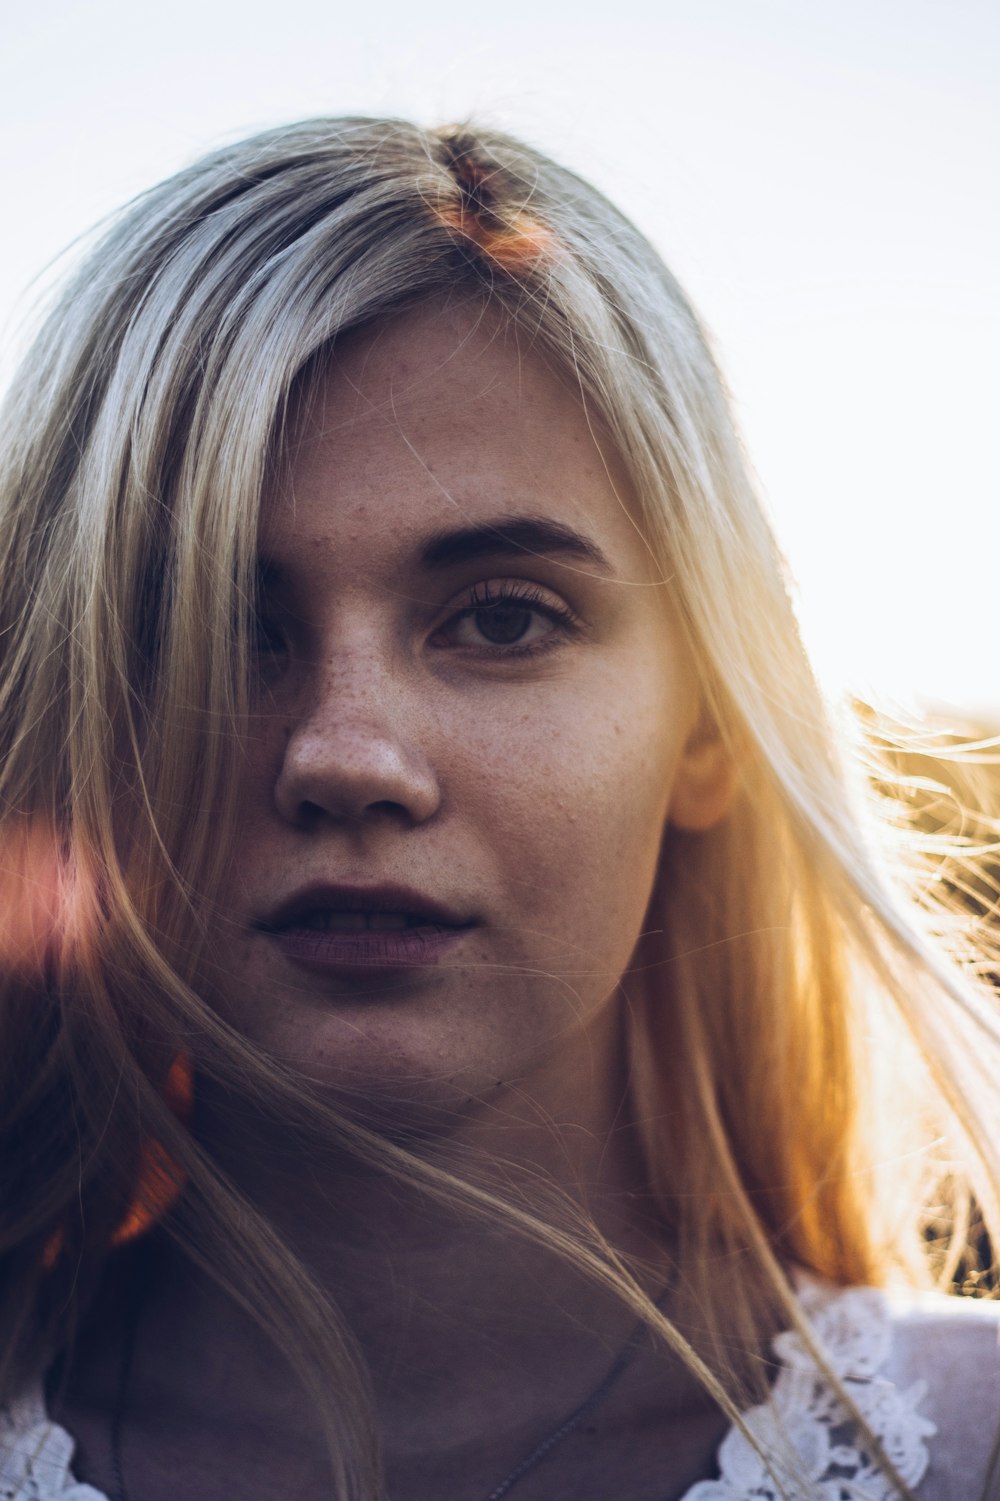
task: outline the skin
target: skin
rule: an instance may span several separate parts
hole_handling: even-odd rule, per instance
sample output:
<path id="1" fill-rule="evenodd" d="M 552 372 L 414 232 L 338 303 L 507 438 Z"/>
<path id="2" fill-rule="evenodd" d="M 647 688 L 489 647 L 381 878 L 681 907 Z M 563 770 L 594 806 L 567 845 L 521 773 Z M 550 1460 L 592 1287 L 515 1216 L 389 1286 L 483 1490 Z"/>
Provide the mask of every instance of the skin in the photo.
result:
<path id="1" fill-rule="evenodd" d="M 598 447 L 577 400 L 506 331 L 458 310 L 431 319 L 418 313 L 365 340 L 348 340 L 329 378 L 300 414 L 287 486 L 266 507 L 260 540 L 269 575 L 263 690 L 248 754 L 241 822 L 216 952 L 225 981 L 216 1000 L 247 1035 L 328 1085 L 455 1107 L 533 1069 L 588 1030 L 601 1027 L 643 925 L 666 818 L 691 825 L 718 796 L 704 765 L 726 779 L 716 747 L 691 743 L 698 712 L 697 690 L 670 615 L 669 596 L 628 510 L 626 486 Z M 302 975 L 253 924 L 289 894 L 316 879 L 348 884 L 398 880 L 452 907 L 475 924 L 445 964 L 422 971 L 333 981 Z M 420 546 L 438 533 L 484 524 L 502 527 L 525 513 L 559 523 L 590 538 L 608 563 L 540 554 L 482 557 L 436 571 L 419 566 Z M 501 657 L 476 618 L 457 618 L 482 588 L 527 588 L 539 597 L 523 640 Z M 573 612 L 571 627 L 544 615 L 550 604 Z"/>
<path id="2" fill-rule="evenodd" d="M 434 306 L 342 343 L 331 371 L 300 402 L 285 480 L 266 504 L 260 539 L 268 577 L 259 699 L 246 751 L 241 823 L 213 945 L 212 1002 L 257 1044 L 298 1068 L 343 1109 L 493 1163 L 508 1185 L 550 1179 L 589 1213 L 619 1250 L 645 1257 L 651 1290 L 666 1281 L 670 1250 L 650 1215 L 628 1117 L 622 1032 L 624 981 L 644 924 L 665 828 L 706 829 L 727 811 L 734 772 L 700 721 L 698 693 L 664 585 L 633 521 L 626 484 L 574 394 L 499 321 L 470 306 Z M 549 1253 L 518 1242 L 504 1224 L 473 1224 L 376 1175 L 300 1159 L 243 1110 L 203 1093 L 198 1131 L 338 1300 L 370 1366 L 392 1501 L 485 1496 L 601 1379 L 632 1326 L 628 1313 Z M 130 1501 L 328 1495 L 327 1473 L 317 1426 L 249 1321 L 166 1247 L 157 1248 L 139 1329 L 124 1445 Z M 713 1472 L 712 1455 L 725 1425 L 680 1363 L 644 1347 L 594 1420 L 518 1486 L 518 1501 L 663 1501 Z M 291 961 L 258 922 L 305 883 L 402 882 L 459 911 L 471 924 L 439 965 L 317 976 Z M 121 1319 L 113 1294 L 72 1376 L 62 1416 L 80 1442 L 78 1474 L 110 1489 L 107 1419 L 120 1363 Z M 430 537 L 486 523 L 501 534 L 526 514 L 580 533 L 600 556 L 504 549 L 432 570 L 420 561 Z M 518 652 L 485 639 L 495 617 L 473 609 L 484 588 L 530 591 Z M 678 1290 L 667 1310 L 682 1323 L 688 1315 Z"/>

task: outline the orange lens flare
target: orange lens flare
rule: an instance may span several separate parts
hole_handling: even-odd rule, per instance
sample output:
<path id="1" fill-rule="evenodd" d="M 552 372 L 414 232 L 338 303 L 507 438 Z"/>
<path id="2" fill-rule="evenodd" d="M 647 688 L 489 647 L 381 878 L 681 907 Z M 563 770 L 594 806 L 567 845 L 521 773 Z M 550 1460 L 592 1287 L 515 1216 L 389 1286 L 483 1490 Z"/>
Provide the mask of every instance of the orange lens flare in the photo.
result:
<path id="1" fill-rule="evenodd" d="M 135 1196 L 124 1220 L 114 1233 L 111 1244 L 120 1245 L 143 1234 L 157 1223 L 176 1201 L 184 1187 L 185 1174 L 157 1140 L 151 1140 L 144 1146 Z M 192 1116 L 194 1096 L 192 1061 L 188 1053 L 180 1053 L 173 1061 L 163 1088 L 163 1099 L 180 1122 L 188 1124 Z"/>
<path id="2" fill-rule="evenodd" d="M 155 1226 L 170 1209 L 184 1190 L 185 1173 L 156 1139 L 148 1141 L 142 1151 L 135 1192 L 127 1213 L 112 1236 L 111 1246 L 120 1246 L 139 1237 Z M 193 1069 L 190 1055 L 183 1051 L 174 1059 L 163 1087 L 164 1100 L 179 1120 L 188 1125 L 192 1116 L 194 1096 Z M 56 1264 L 65 1244 L 65 1233 L 60 1230 L 51 1237 L 42 1256 L 43 1267 L 48 1272 Z"/>
<path id="3" fill-rule="evenodd" d="M 80 861 L 69 857 L 53 826 L 42 819 L 10 818 L 0 825 L 0 970 L 11 980 L 32 985 L 52 983 L 67 959 L 79 954 L 88 937 L 96 934 L 100 919 L 96 880 L 83 873 Z M 143 1145 L 133 1200 L 111 1241 L 117 1246 L 146 1232 L 167 1212 L 182 1191 L 185 1175 L 156 1139 Z M 190 1056 L 183 1052 L 175 1058 L 163 1086 L 164 1099 L 177 1118 L 186 1123 L 191 1119 L 193 1100 L 193 1071 Z M 57 1262 L 67 1239 L 63 1231 L 57 1231 L 50 1239 L 41 1258 L 47 1270 Z"/>

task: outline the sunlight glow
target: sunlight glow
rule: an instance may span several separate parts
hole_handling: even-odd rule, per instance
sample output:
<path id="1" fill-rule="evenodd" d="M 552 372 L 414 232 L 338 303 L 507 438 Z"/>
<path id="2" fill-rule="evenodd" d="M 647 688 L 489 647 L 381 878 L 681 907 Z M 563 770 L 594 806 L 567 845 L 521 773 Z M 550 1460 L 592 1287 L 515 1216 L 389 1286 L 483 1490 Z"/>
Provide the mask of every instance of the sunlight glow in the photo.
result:
<path id="1" fill-rule="evenodd" d="M 1000 9 L 972 0 L 950 4 L 800 6 L 792 0 L 667 0 L 654 10 L 631 0 L 614 10 L 583 0 L 567 20 L 525 0 L 504 7 L 502 26 L 488 7 L 456 14 L 440 0 L 415 8 L 394 0 L 360 16 L 310 0 L 290 0 L 277 11 L 263 0 L 182 0 L 169 9 L 136 10 L 123 0 L 55 1 L 11 18 L 0 79 L 3 190 L 10 233 L 0 243 L 0 378 L 7 380 L 33 293 L 25 290 L 60 249 L 113 207 L 211 145 L 278 121 L 320 113 L 404 113 L 435 121 L 475 114 L 531 138 L 604 187 L 653 237 L 703 313 L 737 397 L 747 444 L 798 585 L 802 628 L 830 687 L 950 702 L 1000 718 L 1000 673 L 994 648 L 1000 509 L 993 436 L 1000 399 L 1000 201 L 994 191 Z"/>

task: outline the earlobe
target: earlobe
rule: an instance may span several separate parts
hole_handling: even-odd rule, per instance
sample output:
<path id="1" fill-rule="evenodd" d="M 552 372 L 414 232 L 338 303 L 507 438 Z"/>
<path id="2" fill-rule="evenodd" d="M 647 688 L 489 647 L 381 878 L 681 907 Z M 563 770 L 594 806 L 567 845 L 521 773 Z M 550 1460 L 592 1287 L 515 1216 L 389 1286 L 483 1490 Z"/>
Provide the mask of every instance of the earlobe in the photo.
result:
<path id="1" fill-rule="evenodd" d="M 685 748 L 676 771 L 668 815 L 668 822 L 679 829 L 695 832 L 709 830 L 729 812 L 739 784 L 739 772 L 731 751 L 714 728 L 707 732 L 702 728 L 695 732 Z"/>

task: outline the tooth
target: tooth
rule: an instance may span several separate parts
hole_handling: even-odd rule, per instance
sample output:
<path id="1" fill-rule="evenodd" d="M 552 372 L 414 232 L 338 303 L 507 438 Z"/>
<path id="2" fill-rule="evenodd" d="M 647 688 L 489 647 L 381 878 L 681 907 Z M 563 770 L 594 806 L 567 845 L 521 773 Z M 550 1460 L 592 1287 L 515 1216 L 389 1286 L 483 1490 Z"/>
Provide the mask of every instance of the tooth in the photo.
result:
<path id="1" fill-rule="evenodd" d="M 317 910 L 309 915 L 306 925 L 316 931 L 350 933 L 369 931 L 397 931 L 419 924 L 420 920 L 399 912 L 378 912 Z"/>
<path id="2" fill-rule="evenodd" d="M 326 931 L 341 932 L 364 931 L 367 926 L 365 914 L 356 912 L 328 912 L 325 917 L 325 927 Z"/>

